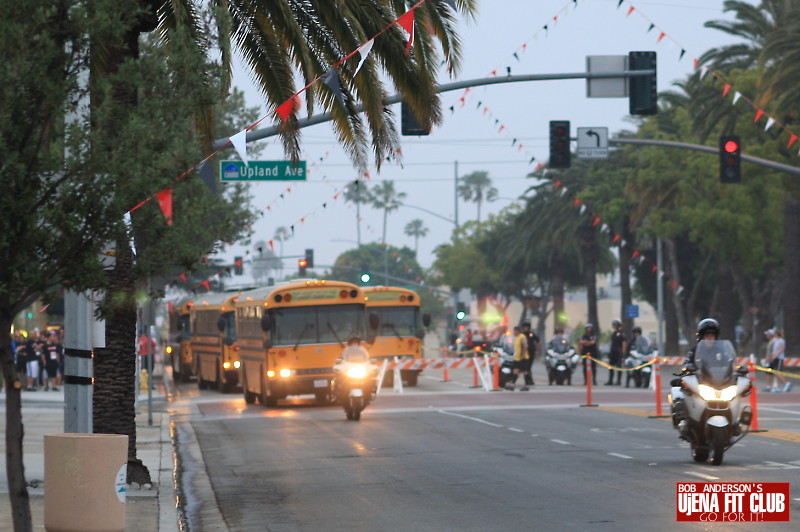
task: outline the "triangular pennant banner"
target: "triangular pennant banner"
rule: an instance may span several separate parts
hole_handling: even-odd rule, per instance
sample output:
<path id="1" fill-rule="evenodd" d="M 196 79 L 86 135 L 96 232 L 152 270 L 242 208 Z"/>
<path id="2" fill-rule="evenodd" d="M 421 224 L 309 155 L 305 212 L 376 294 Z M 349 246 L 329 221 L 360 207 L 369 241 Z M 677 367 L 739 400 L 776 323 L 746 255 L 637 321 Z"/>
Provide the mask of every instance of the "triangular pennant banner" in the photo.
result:
<path id="1" fill-rule="evenodd" d="M 397 19 L 397 23 L 409 34 L 409 38 L 407 42 L 406 49 L 406 54 L 408 54 L 413 44 L 414 38 L 414 9 L 412 9 L 407 12 Z"/>
<path id="2" fill-rule="evenodd" d="M 249 164 L 246 147 L 246 136 L 247 130 L 243 130 L 229 138 L 231 143 L 237 152 L 239 156 L 242 161 L 246 166 Z"/>
<path id="3" fill-rule="evenodd" d="M 281 104 L 276 110 L 276 112 L 285 123 L 291 114 L 295 113 L 300 107 L 300 102 L 297 93 L 290 98 Z"/>
<path id="4" fill-rule="evenodd" d="M 774 120 L 771 116 L 770 119 L 769 117 L 765 126 L 765 131 L 768 131 L 775 121 Z"/>
<path id="5" fill-rule="evenodd" d="M 156 193 L 156 197 L 160 208 L 167 222 L 167 225 L 172 225 L 173 221 L 172 219 L 173 213 L 173 206 L 172 189 L 168 188 Z"/>
<path id="6" fill-rule="evenodd" d="M 344 99 L 341 87 L 340 79 L 335 69 L 336 68 L 331 68 L 321 78 L 322 82 L 331 89 L 336 100 L 343 106 L 345 105 Z"/>
<path id="7" fill-rule="evenodd" d="M 359 71 L 363 65 L 374 44 L 374 40 L 372 38 L 368 41 L 358 49 L 360 55 L 360 59 L 356 69 L 355 68 L 354 77 Z"/>

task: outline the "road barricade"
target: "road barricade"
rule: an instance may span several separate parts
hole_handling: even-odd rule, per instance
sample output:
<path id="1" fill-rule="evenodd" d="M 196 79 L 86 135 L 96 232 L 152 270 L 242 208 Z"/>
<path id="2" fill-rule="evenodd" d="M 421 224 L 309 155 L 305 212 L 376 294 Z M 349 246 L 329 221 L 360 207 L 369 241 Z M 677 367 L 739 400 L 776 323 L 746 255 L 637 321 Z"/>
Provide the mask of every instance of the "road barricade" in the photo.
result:
<path id="1" fill-rule="evenodd" d="M 398 373 L 402 370 L 443 370 L 443 382 L 449 381 L 449 371 L 457 369 L 472 369 L 475 373 L 475 382 L 480 382 L 485 391 L 489 391 L 493 388 L 492 381 L 493 366 L 499 367 L 499 357 L 491 357 L 485 354 L 476 353 L 476 356 L 466 358 L 407 359 L 394 359 L 393 361 L 385 360 L 381 369 L 382 373 L 390 370 Z M 395 378 L 395 382 L 402 380 Z"/>

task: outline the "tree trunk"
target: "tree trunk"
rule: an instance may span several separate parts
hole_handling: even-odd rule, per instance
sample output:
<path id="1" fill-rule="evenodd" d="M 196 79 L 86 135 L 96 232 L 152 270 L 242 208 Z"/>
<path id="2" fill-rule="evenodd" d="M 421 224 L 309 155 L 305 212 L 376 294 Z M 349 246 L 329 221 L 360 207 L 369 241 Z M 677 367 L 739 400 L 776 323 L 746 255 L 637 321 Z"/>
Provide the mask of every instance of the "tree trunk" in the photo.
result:
<path id="1" fill-rule="evenodd" d="M 673 238 L 665 238 L 662 243 L 665 245 L 667 258 L 666 267 L 669 277 L 680 285 L 681 281 L 675 242 Z M 674 308 L 675 312 L 675 316 L 679 330 L 690 344 L 693 344 L 694 334 L 693 327 L 689 326 L 689 321 L 694 317 L 687 314 L 680 302 L 680 298 L 675 298 L 675 303 Z M 696 282 L 701 282 L 701 279 Z"/>
<path id="2" fill-rule="evenodd" d="M 734 280 L 729 263 L 724 260 L 720 260 L 718 264 L 718 287 L 717 310 L 716 314 L 720 325 L 720 338 L 730 340 L 735 344 L 736 335 L 735 329 L 740 313 L 740 302 L 735 292 Z"/>
<path id="3" fill-rule="evenodd" d="M 11 345 L 10 329 L 13 323 L 13 317 L 7 295 L 2 297 L 2 312 L 0 316 L 0 362 L 5 386 L 6 408 L 5 449 L 6 470 L 9 496 L 12 512 L 12 520 L 15 532 L 27 532 L 32 530 L 32 523 L 28 492 L 25 477 L 23 458 L 23 448 L 24 428 L 22 423 L 21 402 L 21 389 L 23 385 L 17 375 Z"/>
<path id="4" fill-rule="evenodd" d="M 588 322 L 594 324 L 594 333 L 599 336 L 600 330 L 598 319 L 598 305 L 596 276 L 597 260 L 597 235 L 594 227 L 588 226 L 583 229 L 583 237 L 581 243 L 583 250 L 583 265 L 587 294 L 587 312 Z"/>
<path id="5" fill-rule="evenodd" d="M 630 258 L 633 248 L 633 236 L 630 232 L 629 223 L 629 218 L 626 216 L 623 220 L 621 239 L 619 246 L 619 269 L 620 279 L 621 301 L 620 318 L 623 325 L 623 330 L 627 338 L 631 338 L 631 329 L 633 325 L 633 320 L 625 316 L 625 310 L 627 306 L 632 304 L 632 293 L 630 279 Z"/>
<path id="6" fill-rule="evenodd" d="M 665 334 L 664 340 L 665 344 L 664 347 L 665 352 L 660 354 L 663 356 L 682 356 L 686 353 L 681 351 L 680 340 L 680 329 L 677 317 L 678 311 L 676 306 L 680 303 L 673 290 L 665 290 L 664 293 L 665 306 L 664 310 Z"/>
<path id="7" fill-rule="evenodd" d="M 117 251 L 115 267 L 110 274 L 110 281 L 105 303 L 106 329 L 106 348 L 95 349 L 94 366 L 95 383 L 93 397 L 93 428 L 95 433 L 128 435 L 128 481 L 141 484 L 152 483 L 148 469 L 137 457 L 136 448 L 135 400 L 136 334 L 137 310 L 135 296 L 135 281 L 132 252 L 127 239 L 121 239 L 116 246 Z"/>
<path id="8" fill-rule="evenodd" d="M 800 305 L 800 198 L 792 190 L 787 188 L 784 205 L 784 270 L 785 288 L 783 292 L 783 322 L 781 326 L 785 335 L 785 350 L 786 356 L 795 357 L 800 355 Z"/>
<path id="9" fill-rule="evenodd" d="M 551 273 L 551 290 L 553 301 L 554 325 L 556 328 L 561 327 L 565 327 L 568 321 L 565 312 L 565 280 L 563 274 L 563 267 L 559 258 L 553 261 L 553 267 Z"/>

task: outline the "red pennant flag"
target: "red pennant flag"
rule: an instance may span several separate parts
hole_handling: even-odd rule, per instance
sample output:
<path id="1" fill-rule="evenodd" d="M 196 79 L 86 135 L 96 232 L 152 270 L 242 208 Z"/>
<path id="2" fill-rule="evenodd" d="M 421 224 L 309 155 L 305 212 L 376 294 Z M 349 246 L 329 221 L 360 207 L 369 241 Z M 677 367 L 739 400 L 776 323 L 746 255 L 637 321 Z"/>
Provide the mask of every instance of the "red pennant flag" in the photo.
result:
<path id="1" fill-rule="evenodd" d="M 505 128 L 505 126 L 503 125 L 501 125 L 498 131 L 498 133 L 503 131 Z"/>
<path id="2" fill-rule="evenodd" d="M 172 188 L 168 188 L 156 193 L 156 197 L 158 201 L 161 210 L 167 222 L 167 225 L 172 225 L 173 221 L 172 219 L 173 213 Z"/>
<path id="3" fill-rule="evenodd" d="M 275 252 L 274 251 L 274 242 L 273 240 L 269 240 L 268 243 L 270 247 L 271 251 Z"/>
<path id="4" fill-rule="evenodd" d="M 179 275 L 179 277 L 185 284 L 187 281 L 187 276 L 183 273 Z"/>
<path id="5" fill-rule="evenodd" d="M 408 55 L 413 44 L 414 38 L 414 9 L 412 9 L 407 12 L 397 19 L 397 23 L 409 34 L 409 38 L 406 47 L 406 54 Z"/>
<path id="6" fill-rule="evenodd" d="M 764 115 L 764 111 L 760 109 L 758 109 L 754 119 L 754 123 L 758 122 L 762 117 Z"/>
<path id="7" fill-rule="evenodd" d="M 661 32 L 657 40 L 657 43 L 660 43 L 666 35 L 664 32 Z"/>
<path id="8" fill-rule="evenodd" d="M 290 98 L 281 104 L 276 110 L 276 112 L 281 118 L 284 122 L 288 119 L 290 115 L 298 111 L 300 107 L 300 101 L 297 93 Z"/>
<path id="9" fill-rule="evenodd" d="M 699 59 L 695 58 L 694 58 L 693 62 L 695 71 L 698 68 L 699 64 Z"/>
<path id="10" fill-rule="evenodd" d="M 655 265 L 653 265 L 651 269 L 652 272 L 654 273 L 658 271 L 658 267 Z"/>
<path id="11" fill-rule="evenodd" d="M 575 207 L 579 206 L 581 203 L 581 201 L 577 198 L 575 198 L 573 203 Z"/>
<path id="12" fill-rule="evenodd" d="M 626 17 L 631 15 L 634 12 L 635 8 L 634 6 L 630 6 L 626 15 Z"/>
<path id="13" fill-rule="evenodd" d="M 210 284 L 208 280 L 206 280 L 201 283 L 201 286 L 204 286 L 209 292 L 210 290 Z"/>
<path id="14" fill-rule="evenodd" d="M 556 180 L 558 181 L 555 181 L 555 190 L 557 190 L 561 187 L 562 183 L 560 180 Z"/>
<path id="15" fill-rule="evenodd" d="M 797 135 L 793 134 L 791 134 L 791 136 L 788 142 L 787 147 L 787 148 L 792 146 L 798 139 Z"/>
<path id="16" fill-rule="evenodd" d="M 613 243 L 617 243 L 621 238 L 621 236 L 617 234 L 617 235 L 614 236 L 612 241 Z"/>
<path id="17" fill-rule="evenodd" d="M 491 74 L 492 76 L 496 76 L 497 75 L 497 71 L 496 69 L 492 71 Z"/>
<path id="18" fill-rule="evenodd" d="M 600 222 L 602 220 L 598 217 L 595 217 L 592 224 L 594 226 L 592 227 L 596 227 Z"/>
<path id="19" fill-rule="evenodd" d="M 672 290 L 675 290 L 679 285 L 680 284 L 676 281 L 673 281 L 671 285 Z"/>
<path id="20" fill-rule="evenodd" d="M 639 256 L 639 252 L 638 250 L 634 250 L 631 256 L 633 260 Z"/>
<path id="21" fill-rule="evenodd" d="M 731 85 L 726 83 L 723 90 L 723 97 L 727 96 L 731 88 Z"/>

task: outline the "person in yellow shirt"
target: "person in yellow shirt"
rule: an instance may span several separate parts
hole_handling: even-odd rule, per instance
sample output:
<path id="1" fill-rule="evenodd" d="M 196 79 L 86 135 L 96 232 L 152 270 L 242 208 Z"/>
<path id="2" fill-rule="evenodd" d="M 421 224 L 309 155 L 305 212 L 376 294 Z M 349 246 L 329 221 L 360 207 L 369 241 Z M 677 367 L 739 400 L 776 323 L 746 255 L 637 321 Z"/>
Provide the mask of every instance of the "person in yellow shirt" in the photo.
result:
<path id="1" fill-rule="evenodd" d="M 514 366 L 513 373 L 506 387 L 509 391 L 513 391 L 517 378 L 521 372 L 524 376 L 528 375 L 528 369 L 527 360 L 529 357 L 526 335 L 522 333 L 520 326 L 515 326 L 513 330 L 514 338 Z M 527 385 L 523 385 L 520 391 L 528 391 L 529 389 Z"/>

